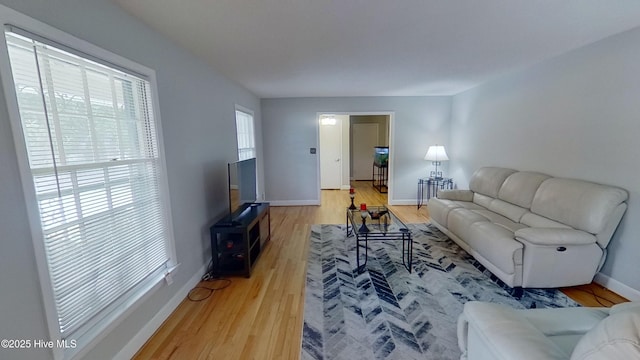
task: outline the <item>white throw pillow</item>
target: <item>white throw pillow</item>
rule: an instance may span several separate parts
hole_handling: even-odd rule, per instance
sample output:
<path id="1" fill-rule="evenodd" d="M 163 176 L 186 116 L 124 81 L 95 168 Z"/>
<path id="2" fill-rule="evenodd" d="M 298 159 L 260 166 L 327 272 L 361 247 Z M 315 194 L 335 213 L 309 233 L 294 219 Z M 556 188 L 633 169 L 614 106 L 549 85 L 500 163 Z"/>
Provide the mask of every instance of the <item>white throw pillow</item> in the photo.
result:
<path id="1" fill-rule="evenodd" d="M 574 349 L 570 360 L 581 360 L 640 359 L 640 307 L 631 307 L 622 311 L 615 311 L 611 315 L 600 322 L 582 337 Z"/>

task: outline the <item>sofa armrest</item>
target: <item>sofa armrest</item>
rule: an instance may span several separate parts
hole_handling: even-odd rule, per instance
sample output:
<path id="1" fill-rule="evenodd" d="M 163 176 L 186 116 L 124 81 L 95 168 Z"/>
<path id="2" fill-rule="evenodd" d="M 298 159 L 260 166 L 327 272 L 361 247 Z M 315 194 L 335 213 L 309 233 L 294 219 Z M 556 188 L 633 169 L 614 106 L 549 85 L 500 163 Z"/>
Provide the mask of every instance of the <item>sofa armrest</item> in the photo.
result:
<path id="1" fill-rule="evenodd" d="M 554 343 L 544 334 L 530 323 L 517 311 L 507 306 L 499 304 L 472 301 L 465 304 L 463 315 L 467 323 L 458 325 L 468 326 L 469 336 L 469 346 L 466 353 L 469 359 L 480 358 L 533 360 L 556 359 L 566 359 L 571 355 L 566 353 Z M 488 350 L 492 354 L 474 354 L 474 344 L 472 338 L 476 338 L 482 345 L 482 349 Z"/>
<path id="2" fill-rule="evenodd" d="M 581 230 L 561 228 L 539 228 L 532 227 L 528 228 L 520 229 L 515 232 L 515 238 L 520 241 L 525 241 L 535 245 L 546 246 L 569 245 L 587 245 L 596 243 L 597 239 L 594 235 Z"/>
<path id="3" fill-rule="evenodd" d="M 473 191 L 469 190 L 463 190 L 456 189 L 452 190 L 439 190 L 437 194 L 437 198 L 442 199 L 462 201 L 473 201 Z"/>

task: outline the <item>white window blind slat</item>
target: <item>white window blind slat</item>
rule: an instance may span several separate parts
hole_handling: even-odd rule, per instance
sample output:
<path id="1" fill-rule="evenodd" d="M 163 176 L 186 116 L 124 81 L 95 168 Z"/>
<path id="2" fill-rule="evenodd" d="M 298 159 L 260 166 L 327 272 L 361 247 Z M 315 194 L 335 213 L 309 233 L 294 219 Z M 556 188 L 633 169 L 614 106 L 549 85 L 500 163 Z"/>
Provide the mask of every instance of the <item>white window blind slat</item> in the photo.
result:
<path id="1" fill-rule="evenodd" d="M 160 269 L 166 268 L 169 260 L 167 221 L 160 196 L 159 155 L 155 121 L 153 114 L 150 83 L 144 79 L 69 52 L 35 38 L 6 31 L 6 38 L 24 136 L 40 214 L 44 245 L 60 332 L 63 338 L 67 338 L 105 312 L 108 307 L 128 296 Z"/>
<path id="2" fill-rule="evenodd" d="M 236 110 L 236 128 L 239 160 L 243 160 L 256 157 L 255 143 L 254 124 L 253 115 L 240 110 Z"/>

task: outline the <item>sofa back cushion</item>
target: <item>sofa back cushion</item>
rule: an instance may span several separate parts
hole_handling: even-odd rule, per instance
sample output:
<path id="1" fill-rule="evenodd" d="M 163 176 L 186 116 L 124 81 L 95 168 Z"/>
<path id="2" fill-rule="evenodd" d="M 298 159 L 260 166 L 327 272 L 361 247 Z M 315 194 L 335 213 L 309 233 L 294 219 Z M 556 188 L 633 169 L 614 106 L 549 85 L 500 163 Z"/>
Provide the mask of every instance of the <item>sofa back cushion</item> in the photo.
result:
<path id="1" fill-rule="evenodd" d="M 481 193 L 474 192 L 473 198 L 473 202 L 478 205 L 488 209 L 491 205 L 491 204 L 494 199 L 492 197 L 480 194 Z"/>
<path id="2" fill-rule="evenodd" d="M 474 172 L 470 180 L 469 189 L 474 192 L 494 198 L 498 198 L 498 193 L 500 189 L 507 177 L 517 171 L 514 170 L 496 167 L 483 167 Z"/>
<path id="3" fill-rule="evenodd" d="M 608 317 L 601 321 L 584 335 L 576 345 L 571 356 L 571 360 L 628 359 L 636 359 L 640 358 L 640 307 L 631 307 L 622 311 L 614 312 Z"/>
<path id="4" fill-rule="evenodd" d="M 530 227 L 555 228 L 571 228 L 570 226 L 541 216 L 530 212 L 528 212 L 521 217 L 520 222 L 521 223 Z"/>
<path id="5" fill-rule="evenodd" d="M 524 214 L 528 213 L 527 209 L 514 205 L 508 202 L 503 201 L 499 199 L 494 199 L 489 206 L 489 210 L 490 210 L 503 216 L 506 217 L 515 222 L 520 222 L 521 218 Z"/>
<path id="6" fill-rule="evenodd" d="M 619 205 L 627 200 L 628 194 L 624 189 L 578 180 L 558 178 L 551 178 L 544 181 L 539 187 L 533 199 L 531 206 L 531 212 L 556 221 L 569 225 L 574 228 L 596 234 L 605 229 L 611 215 Z"/>
<path id="7" fill-rule="evenodd" d="M 502 200 L 527 209 L 531 207 L 532 200 L 539 186 L 546 180 L 550 178 L 550 176 L 540 173 L 523 171 L 521 172 L 516 172 L 507 177 L 500 189 L 497 197 Z"/>

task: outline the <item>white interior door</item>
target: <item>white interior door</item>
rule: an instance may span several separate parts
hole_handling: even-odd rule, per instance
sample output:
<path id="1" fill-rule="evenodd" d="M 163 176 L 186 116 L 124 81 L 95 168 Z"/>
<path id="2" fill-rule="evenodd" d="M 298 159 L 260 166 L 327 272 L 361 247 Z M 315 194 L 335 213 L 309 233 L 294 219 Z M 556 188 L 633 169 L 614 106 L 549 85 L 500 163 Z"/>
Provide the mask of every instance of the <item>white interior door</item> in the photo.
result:
<path id="1" fill-rule="evenodd" d="M 342 178 L 342 120 L 337 116 L 334 124 L 320 122 L 320 129 L 319 133 L 320 141 L 320 175 L 321 189 L 340 189 Z"/>
<path id="2" fill-rule="evenodd" d="M 374 158 L 374 147 L 378 145 L 378 139 L 379 133 L 378 124 L 372 123 L 364 123 L 362 124 L 353 124 L 351 134 L 353 170 L 352 176 L 354 180 L 372 180 L 372 169 Z"/>

